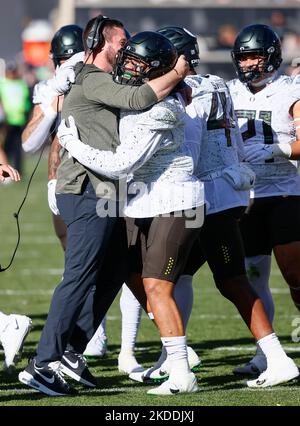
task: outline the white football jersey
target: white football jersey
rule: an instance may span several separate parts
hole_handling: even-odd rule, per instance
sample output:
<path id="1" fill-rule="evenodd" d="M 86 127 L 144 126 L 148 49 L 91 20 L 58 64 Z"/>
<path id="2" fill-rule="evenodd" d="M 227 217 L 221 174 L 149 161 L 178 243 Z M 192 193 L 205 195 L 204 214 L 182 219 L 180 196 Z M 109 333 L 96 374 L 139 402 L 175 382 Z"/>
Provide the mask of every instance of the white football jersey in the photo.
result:
<path id="1" fill-rule="evenodd" d="M 249 201 L 249 191 L 236 191 L 222 176 L 222 171 L 227 167 L 238 163 L 243 160 L 244 156 L 243 151 L 243 144 L 237 123 L 229 90 L 224 80 L 217 76 L 211 75 L 192 75 L 185 78 L 185 82 L 192 88 L 192 102 L 186 109 L 187 113 L 192 117 L 196 115 L 202 126 L 202 133 L 200 155 L 196 170 L 196 174 L 205 183 L 205 198 L 208 203 L 208 207 L 207 214 L 214 213 L 238 206 L 247 206 Z"/>
<path id="2" fill-rule="evenodd" d="M 128 190 L 133 196 L 124 210 L 125 214 L 130 217 L 151 217 L 162 214 L 189 209 L 204 204 L 204 185 L 198 178 L 193 175 L 194 167 L 193 159 L 185 144 L 185 123 L 187 119 L 185 109 L 181 102 L 176 97 L 169 97 L 145 111 L 141 112 L 128 111 L 122 112 L 119 127 L 120 145 L 125 151 L 127 146 L 144 144 L 148 141 L 152 141 L 151 146 L 155 147 L 153 155 L 148 155 L 146 160 L 141 158 L 140 167 L 134 167 L 132 180 L 128 184 Z"/>
<path id="3" fill-rule="evenodd" d="M 233 80 L 228 83 L 233 101 L 235 111 L 241 131 L 243 139 L 245 145 L 250 145 L 258 143 L 262 144 L 283 143 L 293 143 L 296 135 L 292 117 L 289 112 L 294 103 L 300 100 L 300 83 L 299 79 L 294 79 L 288 76 L 276 76 L 274 80 L 263 89 L 254 95 L 245 84 L 241 83 L 238 79 Z M 297 161 L 281 158 L 277 158 L 270 160 L 262 161 L 249 164 L 256 174 L 255 187 L 253 193 L 253 197 L 262 197 L 280 195 L 300 195 L 300 177 L 298 176 Z"/>
<path id="4" fill-rule="evenodd" d="M 128 204 L 123 207 L 125 215 L 138 218 L 151 217 L 161 214 L 190 209 L 204 204 L 204 184 L 193 174 L 194 163 L 190 150 L 185 143 L 185 124 L 187 115 L 181 101 L 174 97 L 168 97 L 147 110 L 143 111 L 122 111 L 119 126 L 120 143 L 115 152 L 96 149 L 79 141 L 68 145 L 68 152 L 81 163 L 96 173 L 106 176 L 112 179 L 127 178 L 129 199 Z"/>

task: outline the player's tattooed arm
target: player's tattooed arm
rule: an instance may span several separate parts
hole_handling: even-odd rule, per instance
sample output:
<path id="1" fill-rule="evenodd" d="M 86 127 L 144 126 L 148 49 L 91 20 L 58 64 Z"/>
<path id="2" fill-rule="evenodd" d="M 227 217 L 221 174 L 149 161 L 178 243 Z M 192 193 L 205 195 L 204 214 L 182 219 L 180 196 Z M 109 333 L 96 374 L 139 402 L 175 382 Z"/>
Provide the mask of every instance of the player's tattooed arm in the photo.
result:
<path id="1" fill-rule="evenodd" d="M 28 140 L 30 136 L 44 118 L 44 113 L 42 109 L 39 104 L 38 104 L 34 106 L 31 118 L 27 125 L 26 126 L 22 134 L 22 143 L 24 144 Z"/>
<path id="2" fill-rule="evenodd" d="M 56 179 L 57 175 L 57 169 L 60 163 L 60 155 L 59 155 L 61 147 L 58 141 L 58 139 L 56 135 L 52 142 L 48 158 L 48 178 L 49 182 L 52 179 Z"/>
<path id="3" fill-rule="evenodd" d="M 52 125 L 57 116 L 57 113 L 61 110 L 61 106 L 63 97 L 55 97 L 51 104 L 47 105 L 40 104 L 36 104 L 33 110 L 32 117 L 27 125 L 24 130 L 22 136 L 22 146 L 25 152 L 35 152 L 42 147 L 43 144 L 48 140 L 48 136 Z"/>

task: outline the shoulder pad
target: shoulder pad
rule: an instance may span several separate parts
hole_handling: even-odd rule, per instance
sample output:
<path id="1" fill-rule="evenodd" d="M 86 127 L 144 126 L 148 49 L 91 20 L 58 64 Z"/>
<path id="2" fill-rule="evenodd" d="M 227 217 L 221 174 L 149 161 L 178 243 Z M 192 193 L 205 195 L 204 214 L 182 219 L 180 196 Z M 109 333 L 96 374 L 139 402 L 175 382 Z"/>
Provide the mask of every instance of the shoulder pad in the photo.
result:
<path id="1" fill-rule="evenodd" d="M 180 117 L 180 112 L 179 105 L 175 104 L 175 99 L 173 102 L 169 102 L 163 101 L 153 106 L 149 112 L 149 117 L 150 121 L 149 124 L 152 130 L 164 129 L 170 129 L 176 126 Z"/>

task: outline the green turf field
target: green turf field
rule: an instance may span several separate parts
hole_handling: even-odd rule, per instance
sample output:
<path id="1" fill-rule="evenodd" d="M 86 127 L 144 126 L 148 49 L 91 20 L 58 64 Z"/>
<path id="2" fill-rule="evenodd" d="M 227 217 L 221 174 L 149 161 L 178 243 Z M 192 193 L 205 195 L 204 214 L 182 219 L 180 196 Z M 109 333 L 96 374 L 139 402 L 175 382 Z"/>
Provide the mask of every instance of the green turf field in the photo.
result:
<path id="1" fill-rule="evenodd" d="M 146 395 L 147 386 L 135 384 L 117 371 L 117 359 L 120 342 L 120 329 L 121 325 L 118 301 L 114 303 L 109 312 L 107 325 L 109 344 L 108 356 L 103 360 L 90 363 L 91 370 L 98 379 L 98 387 L 94 390 L 88 390 L 76 384 L 79 395 L 71 398 L 63 397 L 46 397 L 18 382 L 17 373 L 27 365 L 27 359 L 35 350 L 47 313 L 52 291 L 60 279 L 63 269 L 63 253 L 53 232 L 50 212 L 47 205 L 46 176 L 46 160 L 43 160 L 34 179 L 28 198 L 20 217 L 22 235 L 21 242 L 14 264 L 9 270 L 0 274 L 0 309 L 6 313 L 23 313 L 33 318 L 34 328 L 25 342 L 23 358 L 14 374 L 8 376 L 6 372 L 0 371 L 0 406 L 62 406 L 70 405 L 87 406 L 196 406 L 210 405 L 235 406 L 300 405 L 299 383 L 278 386 L 270 389 L 249 390 L 245 385 L 245 379 L 232 375 L 232 368 L 248 360 L 254 349 L 253 341 L 247 329 L 230 303 L 221 297 L 215 289 L 209 269 L 205 266 L 194 279 L 194 307 L 187 334 L 189 344 L 196 350 L 203 362 L 202 367 L 198 375 L 200 392 L 196 394 L 180 395 L 169 397 L 155 397 Z M 300 365 L 300 343 L 293 342 L 292 335 L 300 341 L 300 315 L 291 302 L 287 288 L 280 275 L 277 267 L 273 265 L 271 281 L 276 308 L 275 328 L 289 355 Z M 33 167 L 33 159 L 26 162 L 26 174 L 21 184 L 0 185 L 0 233 L 1 237 L 0 252 L 0 262 L 2 267 L 7 265 L 16 240 L 16 228 L 13 216 L 24 194 L 29 172 Z M 145 366 L 151 366 L 159 356 L 160 348 L 158 334 L 149 320 L 143 317 L 138 339 L 136 355 L 138 360 Z"/>

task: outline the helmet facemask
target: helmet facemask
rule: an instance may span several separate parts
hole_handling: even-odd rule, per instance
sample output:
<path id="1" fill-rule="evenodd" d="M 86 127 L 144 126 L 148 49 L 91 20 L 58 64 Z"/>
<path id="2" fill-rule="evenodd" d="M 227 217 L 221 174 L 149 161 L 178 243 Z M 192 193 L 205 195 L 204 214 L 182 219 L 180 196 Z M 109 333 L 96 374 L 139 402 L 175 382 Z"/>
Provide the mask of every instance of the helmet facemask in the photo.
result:
<path id="1" fill-rule="evenodd" d="M 114 70 L 114 79 L 117 83 L 122 84 L 127 84 L 133 86 L 139 86 L 149 79 L 147 77 L 148 65 L 144 62 L 138 58 L 131 54 L 128 54 L 125 49 L 121 49 L 118 53 L 117 59 Z"/>
<path id="2" fill-rule="evenodd" d="M 274 72 L 275 68 L 272 63 L 272 56 L 274 52 L 274 47 L 272 46 L 266 51 L 263 49 L 240 52 L 232 52 L 232 57 L 233 61 L 239 80 L 243 83 L 250 83 L 262 78 L 266 78 L 269 74 Z M 257 56 L 257 63 L 246 67 L 241 65 L 241 61 L 243 57 L 247 57 L 251 55 Z"/>
<path id="3" fill-rule="evenodd" d="M 276 75 L 274 71 L 275 71 L 279 68 L 282 61 L 281 44 L 279 37 L 269 26 L 261 24 L 253 24 L 243 28 L 236 38 L 231 55 L 232 55 L 233 63 L 239 79 L 242 83 L 250 84 L 254 86 L 259 85 L 264 81 L 271 79 Z M 256 65 L 246 67 L 241 67 L 240 60 L 246 56 L 251 57 L 262 57 L 262 60 Z"/>
<path id="4" fill-rule="evenodd" d="M 169 40 L 161 34 L 149 31 L 144 31 L 137 34 L 129 39 L 123 48 L 119 50 L 116 63 L 113 72 L 113 78 L 117 83 L 138 86 L 170 71 L 175 66 L 178 56 L 175 48 Z"/>
<path id="5" fill-rule="evenodd" d="M 113 77 L 116 82 L 120 84 L 127 84 L 133 86 L 139 86 L 154 78 L 158 77 L 168 71 L 172 69 L 171 65 L 169 69 L 160 70 L 160 62 L 156 60 L 153 61 L 149 64 L 136 55 L 131 52 L 125 51 L 127 50 L 123 48 L 119 50 L 116 63 L 113 74 Z"/>

